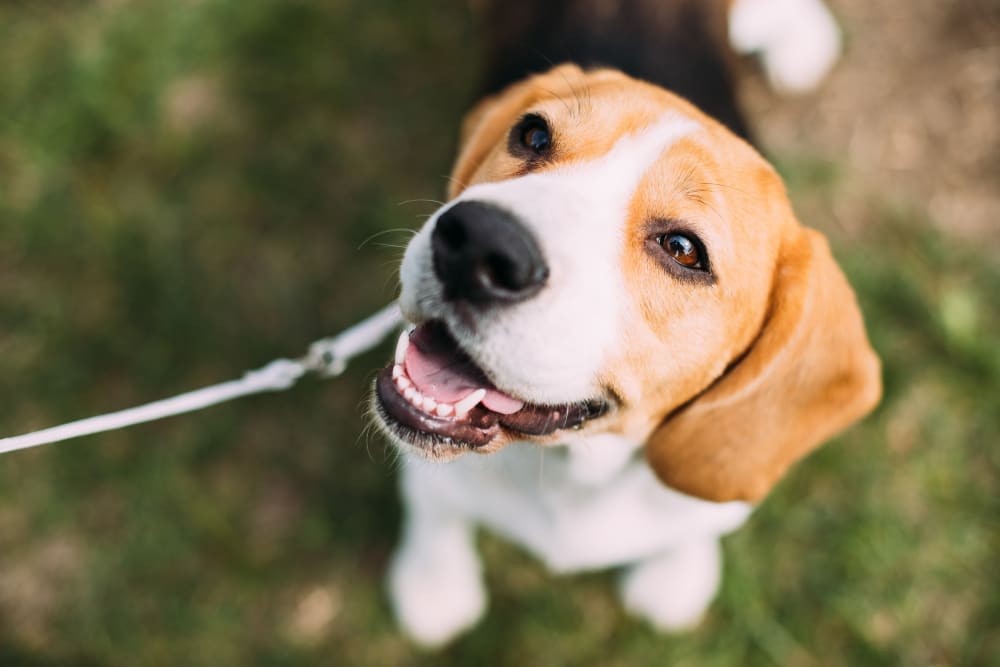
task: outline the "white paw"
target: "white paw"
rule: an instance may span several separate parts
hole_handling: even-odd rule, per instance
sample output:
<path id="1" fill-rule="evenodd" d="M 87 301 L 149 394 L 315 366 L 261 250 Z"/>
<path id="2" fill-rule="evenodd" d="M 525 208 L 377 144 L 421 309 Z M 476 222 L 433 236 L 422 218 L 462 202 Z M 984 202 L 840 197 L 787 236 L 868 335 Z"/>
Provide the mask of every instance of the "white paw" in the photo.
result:
<path id="1" fill-rule="evenodd" d="M 794 94 L 804 93 L 817 88 L 838 60 L 841 48 L 839 34 L 835 25 L 831 24 L 828 30 L 816 30 L 812 33 L 805 33 L 792 39 L 778 42 L 765 49 L 762 54 L 762 63 L 771 85 L 779 93 Z"/>
<path id="2" fill-rule="evenodd" d="M 764 69 L 773 88 L 782 93 L 802 93 L 816 88 L 838 60 L 841 50 L 841 35 L 835 19 L 821 0 L 737 0 L 730 9 L 729 20 L 730 42 L 736 50 L 746 53 L 759 52 Z"/>
<path id="3" fill-rule="evenodd" d="M 698 625 L 715 596 L 719 585 L 721 569 L 721 557 L 718 542 L 714 541 L 684 546 L 664 556 L 639 563 L 626 572 L 621 584 L 620 593 L 624 606 L 628 612 L 647 621 L 658 630 L 665 632 L 676 632 L 690 629 Z"/>
<path id="4" fill-rule="evenodd" d="M 481 578 L 479 562 L 470 546 L 439 544 L 432 550 L 409 549 L 404 546 L 394 557 L 389 573 L 388 584 L 391 601 L 397 621 L 407 635 L 417 643 L 426 647 L 436 647 L 446 643 L 477 623 L 484 613 L 486 606 L 486 595 Z"/>

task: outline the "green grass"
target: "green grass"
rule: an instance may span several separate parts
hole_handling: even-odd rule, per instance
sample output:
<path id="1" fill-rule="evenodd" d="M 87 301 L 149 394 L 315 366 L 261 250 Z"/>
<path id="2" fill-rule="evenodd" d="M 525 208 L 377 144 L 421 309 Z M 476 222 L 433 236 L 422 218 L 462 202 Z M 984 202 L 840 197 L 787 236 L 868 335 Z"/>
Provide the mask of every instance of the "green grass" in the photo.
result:
<path id="1" fill-rule="evenodd" d="M 381 442 L 362 439 L 365 387 L 385 351 L 362 358 L 342 378 L 129 430 L 0 457 L 0 664 L 22 666 L 329 665 L 983 665 L 1000 663 L 1000 448 L 999 268 L 993 251 L 934 233 L 915 203 L 871 199 L 861 233 L 846 236 L 828 220 L 810 220 L 830 233 L 859 296 L 885 367 L 886 397 L 875 415 L 809 459 L 778 488 L 745 529 L 727 540 L 726 584 L 705 625 L 688 635 L 664 638 L 622 615 L 614 595 L 614 574 L 553 578 L 527 555 L 488 536 L 481 539 L 492 598 L 487 622 L 437 656 L 420 653 L 398 635 L 383 595 L 382 575 L 400 523 L 391 463 Z M 394 265 L 406 232 L 375 233 L 416 226 L 434 203 L 404 201 L 442 196 L 461 113 L 474 95 L 479 48 L 475 26 L 462 2 L 151 1 L 134 3 L 24 2 L 0 7 L 0 434 L 19 432 L 134 404 L 237 375 L 349 324 L 394 297 Z M 777 156 L 803 209 L 820 211 L 829 197 L 851 196 L 835 156 Z"/>

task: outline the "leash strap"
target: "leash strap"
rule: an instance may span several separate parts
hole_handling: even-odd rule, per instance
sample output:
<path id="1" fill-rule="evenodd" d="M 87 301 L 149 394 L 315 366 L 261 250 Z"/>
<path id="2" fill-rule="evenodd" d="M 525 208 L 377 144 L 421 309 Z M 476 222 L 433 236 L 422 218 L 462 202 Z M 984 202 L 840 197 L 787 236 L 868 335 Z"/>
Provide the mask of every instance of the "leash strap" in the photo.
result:
<path id="1" fill-rule="evenodd" d="M 260 368 L 246 372 L 241 379 L 225 382 L 125 410 L 80 420 L 18 436 L 0 439 L 0 454 L 152 421 L 171 416 L 194 411 L 251 394 L 290 389 L 303 374 L 312 372 L 324 377 L 334 377 L 342 373 L 350 360 L 374 347 L 402 324 L 403 320 L 397 304 L 393 303 L 337 335 L 312 342 L 306 356 L 298 360 L 278 359 Z"/>

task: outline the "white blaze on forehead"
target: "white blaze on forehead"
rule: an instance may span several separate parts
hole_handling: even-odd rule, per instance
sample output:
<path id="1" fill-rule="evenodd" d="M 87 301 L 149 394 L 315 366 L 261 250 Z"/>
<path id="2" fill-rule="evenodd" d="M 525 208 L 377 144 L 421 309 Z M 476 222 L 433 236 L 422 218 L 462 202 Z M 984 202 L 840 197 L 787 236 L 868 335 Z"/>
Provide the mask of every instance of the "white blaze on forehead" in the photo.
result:
<path id="1" fill-rule="evenodd" d="M 434 216 L 408 247 L 401 272 L 403 311 L 419 312 L 426 318 L 444 318 L 460 342 L 500 388 L 535 403 L 564 403 L 592 397 L 600 391 L 597 380 L 608 351 L 615 348 L 622 321 L 622 309 L 627 302 L 621 264 L 623 238 L 629 205 L 643 176 L 674 142 L 701 127 L 694 121 L 672 113 L 640 131 L 622 137 L 602 157 L 505 181 L 471 186 L 453 202 L 475 200 L 494 204 L 514 214 L 535 236 L 550 268 L 550 280 L 542 291 L 524 303 L 485 310 L 472 325 L 441 300 L 441 291 L 433 272 L 429 237 L 437 218 L 445 208 Z"/>
<path id="2" fill-rule="evenodd" d="M 606 194 L 616 194 L 624 197 L 623 206 L 627 206 L 641 179 L 652 165 L 678 140 L 700 129 L 700 125 L 695 121 L 676 114 L 668 114 L 657 122 L 637 132 L 625 135 L 615 143 L 607 154 L 594 160 L 569 165 L 561 169 L 535 176 L 540 178 L 547 176 L 567 176 L 573 179 L 580 177 L 597 177 L 601 179 L 598 185 Z"/>

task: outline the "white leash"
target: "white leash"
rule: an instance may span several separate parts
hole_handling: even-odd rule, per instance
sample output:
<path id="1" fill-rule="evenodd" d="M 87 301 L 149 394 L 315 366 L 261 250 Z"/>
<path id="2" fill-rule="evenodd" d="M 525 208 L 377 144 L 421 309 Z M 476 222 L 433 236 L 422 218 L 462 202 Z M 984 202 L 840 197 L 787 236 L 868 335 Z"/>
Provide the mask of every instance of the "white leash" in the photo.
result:
<path id="1" fill-rule="evenodd" d="M 314 372 L 324 377 L 333 377 L 342 373 L 351 359 L 374 347 L 402 324 L 403 320 L 397 304 L 393 303 L 339 334 L 335 336 L 318 340 L 311 344 L 306 356 L 298 360 L 278 359 L 261 368 L 246 372 L 241 379 L 225 382 L 133 408 L 72 422 L 22 435 L 0 439 L 0 454 L 138 424 L 193 411 L 250 394 L 289 389 L 305 373 Z"/>

